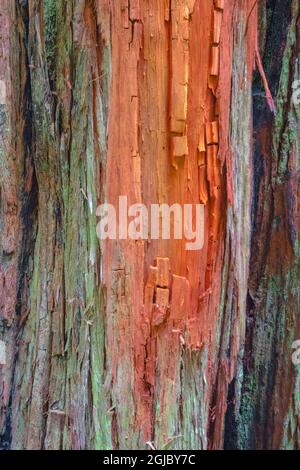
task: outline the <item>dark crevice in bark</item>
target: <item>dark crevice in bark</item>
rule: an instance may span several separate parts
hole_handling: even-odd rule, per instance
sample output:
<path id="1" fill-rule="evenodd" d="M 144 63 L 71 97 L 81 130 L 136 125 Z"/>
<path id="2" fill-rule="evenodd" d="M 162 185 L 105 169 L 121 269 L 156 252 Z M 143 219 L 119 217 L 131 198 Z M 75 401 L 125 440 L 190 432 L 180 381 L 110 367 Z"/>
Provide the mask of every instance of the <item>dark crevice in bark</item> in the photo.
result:
<path id="1" fill-rule="evenodd" d="M 26 275 L 29 275 L 28 269 L 29 259 L 33 256 L 34 248 L 34 244 L 36 236 L 36 228 L 38 204 L 38 186 L 34 164 L 32 156 L 34 151 L 34 135 L 31 86 L 29 62 L 27 50 L 28 48 L 28 30 L 29 26 L 28 15 L 28 10 L 26 9 L 24 24 L 26 32 L 26 41 L 24 49 L 26 52 L 25 63 L 26 61 L 26 81 L 23 100 L 24 106 L 23 114 L 24 116 L 24 131 L 23 138 L 25 155 L 24 156 L 24 176 L 23 174 L 24 183 L 21 214 L 23 239 L 21 245 L 21 251 L 19 261 L 19 276 L 18 285 L 17 306 L 16 311 L 18 315 L 22 315 L 22 306 L 24 306 L 23 290 L 27 288 L 28 280 L 24 283 Z M 26 182 L 28 187 L 26 189 Z"/>
<path id="2" fill-rule="evenodd" d="M 261 46 L 263 50 L 262 56 L 263 64 L 272 96 L 276 97 L 281 74 L 282 60 L 286 44 L 288 28 L 291 21 L 291 12 L 292 0 L 270 0 L 266 2 L 266 30 L 263 35 L 266 41 Z M 264 174 L 263 164 L 265 155 L 262 152 L 261 145 L 266 143 L 261 141 L 259 135 L 260 131 L 267 127 L 268 135 L 268 139 L 271 139 L 273 122 L 274 117 L 267 104 L 263 85 L 260 74 L 256 70 L 253 83 L 253 122 L 254 138 L 253 161 L 253 187 L 254 191 L 253 202 L 252 220 L 254 233 L 257 227 L 258 199 L 260 188 L 260 184 L 263 178 L 269 176 Z"/>
<path id="3" fill-rule="evenodd" d="M 263 58 L 264 66 L 268 80 L 272 96 L 276 96 L 277 94 L 280 77 L 280 73 L 285 46 L 287 33 L 291 20 L 291 14 L 292 0 L 269 0 L 266 2 L 267 24 L 265 51 Z M 254 86 L 257 85 L 257 77 Z"/>
<path id="4" fill-rule="evenodd" d="M 263 86 L 260 75 L 256 71 L 253 84 L 253 128 L 254 136 L 253 159 L 253 186 L 252 209 L 252 233 L 250 266 L 255 266 L 256 270 L 251 269 L 249 286 L 253 285 L 253 279 L 262 279 L 263 271 L 268 253 L 268 247 L 274 214 L 274 197 L 273 192 L 269 193 L 270 186 L 272 182 L 272 135 L 274 128 L 274 116 L 270 111 L 263 92 Z M 278 1 L 270 0 L 267 4 L 266 14 L 267 18 L 266 40 L 263 57 L 263 63 L 272 95 L 276 96 L 281 73 L 282 61 L 287 39 L 287 33 L 291 18 L 291 0 Z M 248 318 L 253 317 L 253 307 L 248 301 Z M 253 300 L 253 291 L 250 287 L 250 296 Z M 260 223 L 264 218 L 265 224 Z M 262 245 L 265 249 L 261 252 Z M 257 272 L 259 265 L 261 270 Z"/>
<path id="5" fill-rule="evenodd" d="M 289 70 L 282 70 L 286 65 L 283 60 L 288 38 L 288 33 L 292 19 L 292 0 L 271 0 L 266 2 L 265 43 L 261 45 L 263 49 L 263 64 L 272 95 L 276 98 L 279 92 L 279 85 L 283 73 L 288 74 L 288 84 L 282 112 L 281 128 L 278 132 L 278 121 L 268 108 L 259 74 L 255 74 L 253 84 L 253 121 L 254 137 L 253 160 L 252 234 L 248 297 L 246 314 L 247 320 L 244 365 L 244 378 L 242 388 L 242 405 L 239 418 L 240 432 L 237 447 L 244 448 L 262 448 L 267 449 L 271 447 L 276 429 L 273 419 L 274 414 L 273 403 L 277 393 L 276 388 L 277 377 L 280 372 L 280 334 L 284 320 L 283 311 L 279 305 L 274 304 L 272 315 L 269 314 L 268 295 L 273 302 L 280 302 L 279 294 L 274 292 L 274 300 L 268 282 L 272 275 L 268 271 L 272 270 L 274 246 L 272 248 L 272 240 L 277 226 L 281 228 L 282 238 L 291 236 L 285 225 L 285 212 L 278 216 L 284 195 L 284 190 L 280 187 L 290 178 L 287 172 L 283 177 L 283 183 L 278 183 L 279 173 L 279 162 L 284 152 L 283 146 L 285 142 L 284 135 L 289 125 L 290 100 L 292 91 L 294 52 L 288 65 Z M 283 238 L 281 250 L 276 255 L 284 261 L 290 254 Z M 259 341 L 263 343 L 264 358 L 258 355 L 254 345 Z M 278 136 L 278 148 L 274 148 L 274 136 Z M 283 268 L 279 263 L 280 271 L 276 268 L 275 274 L 283 276 L 280 272 Z M 284 278 L 281 279 L 284 287 Z"/>
<path id="6" fill-rule="evenodd" d="M 233 450 L 237 448 L 237 431 L 238 433 L 237 425 L 237 421 L 235 411 L 235 399 L 236 389 L 235 391 L 236 382 L 234 378 L 228 387 L 227 406 L 227 410 L 225 419 L 224 444 L 224 450 Z"/>
<path id="7" fill-rule="evenodd" d="M 18 357 L 18 343 L 20 335 L 28 314 L 29 281 L 32 274 L 30 266 L 30 261 L 33 257 L 35 243 L 38 203 L 38 187 L 34 165 L 32 157 L 34 149 L 34 132 L 32 114 L 32 104 L 30 70 L 28 52 L 29 24 L 28 2 L 19 2 L 20 6 L 16 5 L 16 13 L 17 19 L 20 23 L 19 41 L 24 45 L 20 47 L 20 61 L 19 72 L 25 65 L 26 73 L 20 112 L 24 125 L 22 138 L 24 151 L 23 162 L 24 162 L 22 180 L 24 186 L 20 189 L 21 207 L 20 215 L 22 230 L 22 240 L 20 246 L 20 252 L 18 262 L 17 289 L 15 312 L 17 320 L 15 331 L 15 355 L 13 365 L 11 389 L 10 389 L 9 410 L 7 414 L 4 433 L 0 439 L 0 449 L 9 449 L 11 444 L 11 420 L 12 404 L 14 389 L 15 369 Z M 22 79 L 20 75 L 19 82 L 22 87 Z"/>

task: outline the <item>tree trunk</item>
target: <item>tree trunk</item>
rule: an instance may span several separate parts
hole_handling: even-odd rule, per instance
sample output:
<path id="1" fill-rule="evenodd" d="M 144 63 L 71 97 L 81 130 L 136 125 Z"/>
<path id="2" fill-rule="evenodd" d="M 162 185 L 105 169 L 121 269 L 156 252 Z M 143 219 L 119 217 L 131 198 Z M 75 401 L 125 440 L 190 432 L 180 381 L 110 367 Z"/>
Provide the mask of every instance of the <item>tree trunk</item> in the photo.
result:
<path id="1" fill-rule="evenodd" d="M 300 366 L 292 364 L 293 342 L 300 338 L 300 269 L 299 226 L 300 112 L 293 100 L 293 82 L 300 79 L 299 0 L 1 0 L 0 27 L 2 46 L 0 57 L 0 447 L 15 449 L 296 449 L 300 448 Z M 131 204 L 204 204 L 205 239 L 202 250 L 186 251 L 186 240 L 97 239 L 97 206 L 105 202 L 118 207 L 120 196 L 126 196 Z"/>

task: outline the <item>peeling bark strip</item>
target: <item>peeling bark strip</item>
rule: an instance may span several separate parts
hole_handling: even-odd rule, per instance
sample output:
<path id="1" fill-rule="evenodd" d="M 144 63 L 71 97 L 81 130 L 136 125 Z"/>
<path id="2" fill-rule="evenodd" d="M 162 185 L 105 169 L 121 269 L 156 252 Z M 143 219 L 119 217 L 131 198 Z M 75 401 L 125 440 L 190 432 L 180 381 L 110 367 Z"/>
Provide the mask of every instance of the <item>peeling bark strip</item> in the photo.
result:
<path id="1" fill-rule="evenodd" d="M 147 449 L 300 448 L 300 369 L 291 362 L 292 343 L 300 337 L 298 184 L 299 180 L 299 111 L 292 101 L 292 82 L 299 79 L 299 0 L 275 2 L 244 0 L 29 0 L 25 2 L 1 0 L 0 13 L 0 447 L 8 449 Z M 128 197 L 128 204 L 205 204 L 205 243 L 202 251 L 185 251 L 185 240 L 98 240 L 96 234 L 96 207 L 104 201 L 117 206 L 120 194 Z"/>

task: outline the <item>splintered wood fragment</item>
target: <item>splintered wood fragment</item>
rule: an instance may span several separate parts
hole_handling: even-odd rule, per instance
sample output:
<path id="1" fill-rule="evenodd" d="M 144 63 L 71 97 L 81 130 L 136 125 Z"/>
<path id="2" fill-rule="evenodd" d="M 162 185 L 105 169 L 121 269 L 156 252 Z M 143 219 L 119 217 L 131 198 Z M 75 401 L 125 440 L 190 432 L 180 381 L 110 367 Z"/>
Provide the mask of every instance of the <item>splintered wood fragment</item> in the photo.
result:
<path id="1" fill-rule="evenodd" d="M 184 120 L 180 120 L 173 117 L 171 119 L 171 132 L 173 133 L 180 134 L 184 134 L 186 129 L 186 121 Z"/>
<path id="2" fill-rule="evenodd" d="M 224 10 L 224 0 L 214 0 L 214 4 L 215 8 L 220 10 Z"/>
<path id="3" fill-rule="evenodd" d="M 186 4 L 189 12 L 189 16 L 191 16 L 193 13 L 196 0 L 186 0 Z"/>
<path id="4" fill-rule="evenodd" d="M 165 321 L 168 307 L 169 305 L 169 289 L 163 288 L 157 288 L 156 293 L 156 299 L 155 304 L 153 309 L 152 324 L 152 325 L 157 327 Z"/>
<path id="5" fill-rule="evenodd" d="M 171 60 L 171 70 L 172 74 L 171 85 L 171 104 L 170 108 L 171 114 L 171 132 L 178 134 L 185 134 L 187 114 L 188 91 L 189 69 L 189 50 L 186 50 L 186 45 L 188 42 L 188 26 L 189 22 L 178 17 L 175 9 L 172 13 L 172 34 L 174 37 L 171 42 L 172 51 Z"/>
<path id="6" fill-rule="evenodd" d="M 184 134 L 186 129 L 187 109 L 188 90 L 186 85 L 178 83 L 172 83 L 171 113 L 171 132 L 179 134 Z"/>
<path id="7" fill-rule="evenodd" d="M 199 167 L 204 166 L 205 166 L 206 162 L 206 152 L 201 151 L 203 152 L 198 152 L 198 165 Z"/>
<path id="8" fill-rule="evenodd" d="M 172 142 L 173 140 L 173 156 L 176 157 L 184 157 L 188 155 L 188 147 L 187 136 L 181 136 L 177 137 L 173 137 Z"/>
<path id="9" fill-rule="evenodd" d="M 208 146 L 214 144 L 218 144 L 219 142 L 219 130 L 218 121 L 214 121 L 210 122 L 207 122 L 206 125 L 206 141 Z"/>
<path id="10" fill-rule="evenodd" d="M 156 286 L 157 285 L 158 275 L 158 267 L 156 266 L 150 266 L 149 270 L 149 274 L 147 284 L 148 285 Z"/>
<path id="11" fill-rule="evenodd" d="M 213 196 L 217 195 L 216 194 L 216 186 L 217 182 L 216 173 L 218 169 L 217 167 L 218 145 L 212 145 L 207 148 L 207 178 L 209 182 L 210 188 L 210 194 Z"/>
<path id="12" fill-rule="evenodd" d="M 200 153 L 203 152 L 205 153 L 206 151 L 205 134 L 205 125 L 202 125 L 200 129 L 200 133 L 199 140 L 198 149 Z"/>
<path id="13" fill-rule="evenodd" d="M 205 165 L 206 155 L 206 150 L 205 133 L 206 133 L 205 129 L 205 125 L 202 125 L 200 129 L 199 143 L 198 146 L 198 166 L 200 166 Z"/>
<path id="14" fill-rule="evenodd" d="M 214 10 L 213 19 L 213 41 L 214 45 L 218 45 L 220 42 L 221 27 L 223 14 L 222 11 L 218 10 Z"/>
<path id="15" fill-rule="evenodd" d="M 207 169 L 204 165 L 199 168 L 199 195 L 200 203 L 206 205 L 208 201 L 208 193 L 207 174 Z"/>
<path id="16" fill-rule="evenodd" d="M 208 87 L 216 98 L 217 95 L 216 94 L 218 83 L 218 76 L 209 75 L 208 78 Z"/>
<path id="17" fill-rule="evenodd" d="M 183 9 L 183 19 L 185 20 L 189 20 L 190 13 L 188 5 L 184 5 L 186 6 Z M 188 24 L 187 22 L 183 23 L 185 24 L 185 29 L 186 27 L 186 25 L 188 30 Z M 185 38 L 188 39 L 188 38 L 189 37 Z"/>
<path id="18" fill-rule="evenodd" d="M 218 76 L 219 74 L 219 65 L 220 53 L 219 46 L 217 46 L 213 45 L 211 49 L 211 66 L 210 75 L 214 76 Z"/>
<path id="19" fill-rule="evenodd" d="M 188 280 L 184 277 L 173 275 L 172 280 L 172 295 L 170 305 L 170 319 L 173 328 L 183 330 L 189 312 L 190 292 L 190 285 Z"/>
<path id="20" fill-rule="evenodd" d="M 158 273 L 157 286 L 164 288 L 166 288 L 169 286 L 170 270 L 170 262 L 169 258 L 162 258 L 158 257 L 156 260 L 157 267 L 158 269 Z"/>
<path id="21" fill-rule="evenodd" d="M 145 287 L 144 298 L 144 304 L 145 312 L 147 317 L 150 318 L 151 316 L 153 305 L 155 288 L 157 284 L 158 274 L 158 268 L 153 266 L 150 266 L 148 279 Z"/>
<path id="22" fill-rule="evenodd" d="M 184 86 L 188 84 L 189 78 L 189 50 L 185 50 L 182 46 L 177 40 L 172 40 L 172 53 L 174 54 L 172 57 L 172 82 L 173 88 L 177 86 Z"/>
<path id="23" fill-rule="evenodd" d="M 169 289 L 165 288 L 157 288 L 156 291 L 156 303 L 159 307 L 166 308 L 168 307 L 169 301 Z"/>

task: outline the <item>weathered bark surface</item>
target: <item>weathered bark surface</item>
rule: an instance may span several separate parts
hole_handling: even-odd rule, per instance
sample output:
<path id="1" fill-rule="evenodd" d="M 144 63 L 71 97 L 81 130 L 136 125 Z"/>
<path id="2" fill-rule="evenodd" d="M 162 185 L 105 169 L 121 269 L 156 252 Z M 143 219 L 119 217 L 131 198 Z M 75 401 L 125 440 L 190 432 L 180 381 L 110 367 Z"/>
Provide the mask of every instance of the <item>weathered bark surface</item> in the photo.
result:
<path id="1" fill-rule="evenodd" d="M 154 446 L 159 449 L 300 448 L 300 374 L 291 359 L 293 341 L 300 338 L 300 271 L 298 195 L 300 155 L 299 110 L 292 103 L 292 82 L 299 78 L 299 0 L 42 0 L 15 1 L 1 0 L 0 99 L 0 339 L 7 355 L 0 367 L 0 447 L 16 449 L 142 449 Z M 129 203 L 205 204 L 205 243 L 202 251 L 185 251 L 185 240 L 122 240 L 99 242 L 96 233 L 96 207 L 104 201 L 118 206 L 118 195 L 126 195 Z M 266 80 L 275 101 L 276 113 L 271 113 L 272 99 L 267 95 Z"/>

